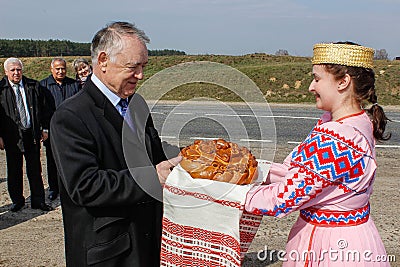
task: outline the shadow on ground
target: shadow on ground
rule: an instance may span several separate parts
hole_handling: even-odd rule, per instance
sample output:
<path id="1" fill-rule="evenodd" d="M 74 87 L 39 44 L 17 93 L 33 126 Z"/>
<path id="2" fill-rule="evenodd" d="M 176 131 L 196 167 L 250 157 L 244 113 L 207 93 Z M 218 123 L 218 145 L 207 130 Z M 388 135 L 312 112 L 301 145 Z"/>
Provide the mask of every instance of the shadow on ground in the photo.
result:
<path id="1" fill-rule="evenodd" d="M 278 262 L 278 258 L 276 254 L 272 251 L 267 250 L 269 251 L 257 252 L 250 252 L 246 254 L 242 264 L 243 267 L 262 267 L 271 265 L 277 262 Z M 267 255 L 271 255 L 268 258 Z"/>
<path id="2" fill-rule="evenodd" d="M 48 213 L 39 209 L 31 209 L 31 201 L 29 196 L 25 201 L 25 205 L 20 211 L 14 212 L 8 211 L 11 207 L 11 203 L 0 207 L 0 231 L 8 228 L 30 220 L 42 215 Z M 49 201 L 47 197 L 49 192 L 48 193 L 48 187 L 45 192 L 46 199 L 46 203 L 50 205 L 54 208 L 60 206 L 60 202 L 59 197 L 53 201 Z M 6 178 L 0 178 L 0 183 L 6 182 Z"/>

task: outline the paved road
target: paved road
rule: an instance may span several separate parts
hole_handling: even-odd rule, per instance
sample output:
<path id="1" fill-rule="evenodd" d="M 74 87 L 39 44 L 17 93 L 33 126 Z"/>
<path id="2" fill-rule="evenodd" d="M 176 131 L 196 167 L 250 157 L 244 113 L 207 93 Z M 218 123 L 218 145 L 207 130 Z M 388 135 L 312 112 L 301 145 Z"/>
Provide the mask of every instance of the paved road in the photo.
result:
<path id="1" fill-rule="evenodd" d="M 182 146 L 189 144 L 195 139 L 200 138 L 223 138 L 251 146 L 252 148 L 265 146 L 269 147 L 275 144 L 279 145 L 290 144 L 294 145 L 302 141 L 307 135 L 323 112 L 313 106 L 273 105 L 266 107 L 266 105 L 254 105 L 250 106 L 235 104 L 229 106 L 219 103 L 190 103 L 183 105 L 169 104 L 165 104 L 150 105 L 155 123 L 156 127 L 164 141 Z M 386 111 L 387 115 L 393 121 L 388 123 L 387 128 L 392 134 L 392 138 L 388 141 L 377 145 L 381 148 L 390 147 L 400 148 L 400 108 Z"/>

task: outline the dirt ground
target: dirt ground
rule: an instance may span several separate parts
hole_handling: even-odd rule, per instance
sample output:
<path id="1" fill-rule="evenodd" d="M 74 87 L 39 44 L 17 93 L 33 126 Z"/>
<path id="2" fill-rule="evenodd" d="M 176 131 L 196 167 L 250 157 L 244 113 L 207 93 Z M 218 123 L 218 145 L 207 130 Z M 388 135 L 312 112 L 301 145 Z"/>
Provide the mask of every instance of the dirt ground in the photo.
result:
<path id="1" fill-rule="evenodd" d="M 65 266 L 62 219 L 59 198 L 51 203 L 55 210 L 47 213 L 39 210 L 30 209 L 29 186 L 25 177 L 25 195 L 28 199 L 26 205 L 21 211 L 14 213 L 8 211 L 11 203 L 7 190 L 5 156 L 4 151 L 0 151 L 0 266 Z M 394 255 L 396 259 L 390 266 L 400 266 L 400 240 L 399 225 L 400 181 L 399 177 L 400 169 L 399 161 L 400 157 L 400 149 L 377 148 L 378 171 L 373 194 L 371 199 L 372 215 L 386 248 L 388 255 Z M 297 217 L 297 212 L 285 218 L 281 219 L 265 217 L 255 239 L 252 244 L 245 260 L 244 266 L 281 266 L 282 262 L 275 259 L 262 261 L 258 259 L 258 252 L 265 249 L 272 250 L 284 250 L 287 237 L 292 224 Z M 290 152 L 291 147 L 278 147 L 275 160 L 280 161 Z M 44 183 L 47 189 L 45 161 L 42 159 Z M 41 158 L 45 159 L 43 150 Z M 46 197 L 48 192 L 46 189 Z"/>

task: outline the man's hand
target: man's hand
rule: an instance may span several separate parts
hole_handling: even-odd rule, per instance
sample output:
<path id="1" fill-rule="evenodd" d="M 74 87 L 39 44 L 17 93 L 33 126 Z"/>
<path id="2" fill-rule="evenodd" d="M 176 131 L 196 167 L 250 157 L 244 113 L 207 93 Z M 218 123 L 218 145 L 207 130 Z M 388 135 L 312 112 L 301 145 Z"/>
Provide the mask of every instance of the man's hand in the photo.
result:
<path id="1" fill-rule="evenodd" d="M 4 150 L 4 142 L 2 137 L 0 137 L 0 150 Z"/>
<path id="2" fill-rule="evenodd" d="M 171 172 L 173 168 L 173 167 L 177 166 L 182 159 L 182 156 L 178 156 L 162 162 L 156 165 L 156 168 L 160 183 L 162 184 L 160 185 L 164 185 L 168 176 Z"/>
<path id="3" fill-rule="evenodd" d="M 42 132 L 41 141 L 43 142 L 48 139 L 48 132 L 43 130 Z"/>

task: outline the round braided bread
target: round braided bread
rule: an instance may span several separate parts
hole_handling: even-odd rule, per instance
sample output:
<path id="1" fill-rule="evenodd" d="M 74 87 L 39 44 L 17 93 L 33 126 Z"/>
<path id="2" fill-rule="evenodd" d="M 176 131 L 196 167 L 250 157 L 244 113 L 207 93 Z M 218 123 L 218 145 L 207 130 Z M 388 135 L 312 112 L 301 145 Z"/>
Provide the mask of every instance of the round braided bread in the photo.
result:
<path id="1" fill-rule="evenodd" d="M 180 154 L 184 157 L 180 163 L 181 167 L 187 171 L 191 176 L 193 178 L 207 179 L 231 183 L 240 185 L 249 184 L 257 177 L 257 166 L 258 164 L 255 158 L 247 148 L 240 146 L 236 143 L 228 142 L 222 139 L 215 140 L 195 140 L 193 144 L 182 149 Z"/>

